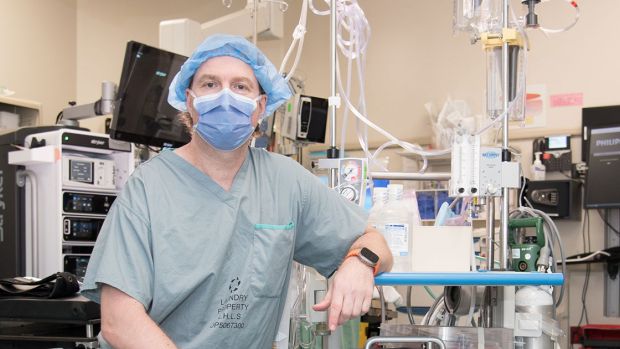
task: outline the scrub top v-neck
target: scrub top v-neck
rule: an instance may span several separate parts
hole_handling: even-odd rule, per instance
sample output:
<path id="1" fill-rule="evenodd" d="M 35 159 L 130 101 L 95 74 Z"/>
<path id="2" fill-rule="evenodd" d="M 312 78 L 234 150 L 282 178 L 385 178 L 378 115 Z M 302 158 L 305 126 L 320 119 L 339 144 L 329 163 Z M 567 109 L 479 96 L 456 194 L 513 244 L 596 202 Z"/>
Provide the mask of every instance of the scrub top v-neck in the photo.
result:
<path id="1" fill-rule="evenodd" d="M 113 205 L 103 226 L 89 263 L 82 291 L 85 296 L 99 302 L 101 284 L 107 284 L 122 291 L 143 304 L 148 314 L 180 348 L 271 348 L 285 301 L 290 267 L 293 260 L 312 267 L 325 276 L 331 275 L 341 263 L 351 245 L 365 231 L 366 214 L 321 183 L 316 177 L 291 159 L 251 147 L 228 192 L 209 177 L 174 152 L 165 152 L 139 167 L 134 173 Z M 102 348 L 110 347 L 102 340 Z"/>
<path id="2" fill-rule="evenodd" d="M 235 175 L 230 190 L 227 191 L 211 178 L 175 152 L 171 152 L 174 156 L 170 156 L 169 160 L 179 167 L 180 170 L 185 172 L 195 180 L 200 183 L 214 195 L 223 202 L 227 202 L 235 199 L 237 194 L 240 194 L 241 187 L 246 177 L 252 152 L 249 151 L 241 166 Z"/>

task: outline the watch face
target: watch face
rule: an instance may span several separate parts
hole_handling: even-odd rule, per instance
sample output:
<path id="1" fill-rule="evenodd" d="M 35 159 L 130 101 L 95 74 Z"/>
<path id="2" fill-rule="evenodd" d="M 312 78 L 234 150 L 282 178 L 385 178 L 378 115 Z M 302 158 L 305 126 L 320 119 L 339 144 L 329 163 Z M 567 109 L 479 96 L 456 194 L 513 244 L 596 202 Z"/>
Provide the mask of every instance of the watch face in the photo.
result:
<path id="1" fill-rule="evenodd" d="M 374 264 L 376 264 L 379 262 L 379 258 L 375 253 L 370 250 L 366 248 L 362 248 L 361 252 L 360 250 L 360 255 L 361 255 L 370 261 Z"/>

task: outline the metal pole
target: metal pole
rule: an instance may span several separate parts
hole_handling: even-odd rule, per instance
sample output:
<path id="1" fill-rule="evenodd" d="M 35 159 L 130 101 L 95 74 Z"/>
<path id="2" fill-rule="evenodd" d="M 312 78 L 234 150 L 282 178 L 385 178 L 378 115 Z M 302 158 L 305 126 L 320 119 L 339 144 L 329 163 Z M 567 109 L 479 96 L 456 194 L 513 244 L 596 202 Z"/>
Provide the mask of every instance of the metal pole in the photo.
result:
<path id="1" fill-rule="evenodd" d="M 370 176 L 375 179 L 405 180 L 418 180 L 425 181 L 430 180 L 443 181 L 447 181 L 451 179 L 451 173 L 447 172 L 425 173 L 416 173 L 394 172 L 388 172 L 378 171 L 376 172 L 370 172 Z"/>
<path id="2" fill-rule="evenodd" d="M 433 337 L 371 337 L 366 343 L 364 348 L 367 349 L 373 348 L 373 344 L 385 344 L 390 343 L 394 344 L 411 343 L 432 343 L 436 344 L 441 349 L 446 349 L 445 343 L 441 339 Z"/>
<path id="3" fill-rule="evenodd" d="M 503 108 L 505 115 L 503 122 L 502 159 L 503 162 L 510 162 L 510 153 L 508 148 L 509 144 L 509 117 L 508 113 L 509 99 L 509 44 L 504 39 L 502 46 L 502 60 L 503 92 Z M 500 266 L 501 270 L 508 270 L 508 229 L 509 207 L 509 188 L 502 188 L 502 207 L 501 211 L 500 262 Z M 509 28 L 509 0 L 503 0 L 503 10 L 502 14 L 503 20 L 503 28 Z"/>
<path id="4" fill-rule="evenodd" d="M 331 74 L 331 96 L 334 97 L 337 95 L 336 74 L 337 57 L 336 44 L 337 36 L 336 32 L 337 20 L 337 0 L 331 0 L 330 34 L 330 52 Z M 331 131 L 330 146 L 335 148 L 336 144 L 336 105 L 330 105 L 331 109 Z"/>
<path id="5" fill-rule="evenodd" d="M 488 197 L 487 200 L 487 247 L 487 269 L 492 271 L 495 267 L 494 262 L 495 224 L 495 212 L 494 197 Z"/>
<path id="6" fill-rule="evenodd" d="M 257 25 L 258 19 L 258 1 L 260 0 L 254 0 L 253 3 L 253 23 L 254 27 L 253 32 L 253 43 L 256 47 L 257 43 L 257 37 L 258 23 Z"/>
<path id="7" fill-rule="evenodd" d="M 337 96 L 337 90 L 336 81 L 337 77 L 336 72 L 337 59 L 336 42 L 337 38 L 336 34 L 337 16 L 337 0 L 331 0 L 330 10 L 331 8 L 330 19 L 330 52 L 331 74 L 330 76 L 331 92 L 330 108 L 331 124 L 330 151 L 328 153 L 328 158 L 339 158 L 336 147 L 337 142 L 336 135 L 336 106 L 333 102 L 333 98 Z M 338 173 L 336 169 L 330 169 L 329 186 L 333 188 L 336 186 Z"/>

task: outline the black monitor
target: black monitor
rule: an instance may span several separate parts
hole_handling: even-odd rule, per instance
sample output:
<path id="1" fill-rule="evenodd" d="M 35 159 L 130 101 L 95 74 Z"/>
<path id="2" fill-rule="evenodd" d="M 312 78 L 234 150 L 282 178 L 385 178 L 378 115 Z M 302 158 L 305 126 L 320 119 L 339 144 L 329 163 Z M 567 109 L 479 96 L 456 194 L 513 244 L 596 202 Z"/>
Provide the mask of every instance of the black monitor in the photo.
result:
<path id="1" fill-rule="evenodd" d="M 620 172 L 620 115 L 618 115 L 617 124 L 605 127 L 589 128 L 587 137 L 589 145 L 588 150 L 587 163 L 588 169 L 586 178 L 585 195 L 584 203 L 586 208 L 620 208 L 620 187 L 618 184 L 618 179 Z"/>
<path id="2" fill-rule="evenodd" d="M 188 143 L 191 137 L 178 116 L 179 112 L 167 103 L 169 85 L 187 57 L 153 47 L 131 40 L 127 45 L 118 91 L 117 100 L 110 129 L 110 138 L 141 144 L 160 147 L 178 147 Z"/>
<path id="3" fill-rule="evenodd" d="M 607 208 L 620 207 L 620 190 L 614 181 L 614 177 L 619 173 L 620 165 L 620 148 L 618 143 L 620 136 L 620 113 L 620 104 L 610 106 L 603 106 L 583 108 L 582 113 L 582 161 L 586 162 L 588 166 L 585 188 L 585 195 L 584 204 L 586 208 Z"/>

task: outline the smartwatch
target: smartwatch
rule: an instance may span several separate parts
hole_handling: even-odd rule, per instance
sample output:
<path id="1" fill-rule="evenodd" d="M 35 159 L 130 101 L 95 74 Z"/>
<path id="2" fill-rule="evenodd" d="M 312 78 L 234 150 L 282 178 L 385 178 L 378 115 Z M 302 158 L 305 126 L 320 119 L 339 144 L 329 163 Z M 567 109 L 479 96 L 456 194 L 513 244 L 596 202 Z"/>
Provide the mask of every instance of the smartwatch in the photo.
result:
<path id="1" fill-rule="evenodd" d="M 380 265 L 379 256 L 367 248 L 364 247 L 360 250 L 357 249 L 349 252 L 345 258 L 345 259 L 349 257 L 356 256 L 364 264 L 368 266 L 373 269 L 373 275 L 377 275 Z"/>

